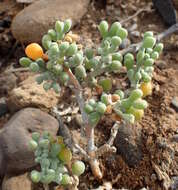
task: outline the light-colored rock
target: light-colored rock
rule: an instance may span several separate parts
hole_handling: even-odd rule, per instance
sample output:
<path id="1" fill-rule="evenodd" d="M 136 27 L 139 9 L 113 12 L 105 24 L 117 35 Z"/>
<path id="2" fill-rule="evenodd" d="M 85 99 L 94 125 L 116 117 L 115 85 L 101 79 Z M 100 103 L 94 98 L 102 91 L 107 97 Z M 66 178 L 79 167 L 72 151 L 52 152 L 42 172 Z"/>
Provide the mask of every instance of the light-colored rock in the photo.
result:
<path id="1" fill-rule="evenodd" d="M 4 173 L 5 172 L 16 172 L 23 171 L 34 166 L 35 165 L 33 152 L 29 149 L 28 144 L 31 138 L 31 133 L 36 131 L 41 133 L 45 131 L 49 131 L 52 135 L 56 135 L 58 130 L 59 125 L 57 120 L 48 114 L 38 109 L 34 108 L 26 108 L 16 113 L 8 122 L 3 128 L 0 132 L 0 174 Z"/>
<path id="2" fill-rule="evenodd" d="M 43 34 L 46 33 L 49 28 L 53 28 L 56 20 L 60 20 L 71 19 L 74 25 L 80 20 L 85 13 L 86 13 L 89 2 L 89 0 L 52 0 L 54 1 L 48 0 L 40 0 L 27 7 L 18 14 L 13 20 L 11 30 L 12 28 L 12 33 L 16 39 L 22 42 L 40 42 Z"/>
<path id="3" fill-rule="evenodd" d="M 43 110 L 48 110 L 53 107 L 56 106 L 59 100 L 60 95 L 55 93 L 52 89 L 47 92 L 44 90 L 42 85 L 38 85 L 36 81 L 35 82 L 36 75 L 32 75 L 34 76 L 31 76 L 21 83 L 19 87 L 18 88 L 14 88 L 9 94 L 9 96 L 7 100 L 7 102 L 9 109 L 13 112 L 22 108 L 29 107 L 37 107 L 42 109 Z"/>
<path id="4" fill-rule="evenodd" d="M 28 173 L 23 174 L 18 176 L 9 177 L 11 176 L 5 176 L 5 177 L 2 184 L 2 190 L 32 190 L 32 183 L 28 175 Z"/>

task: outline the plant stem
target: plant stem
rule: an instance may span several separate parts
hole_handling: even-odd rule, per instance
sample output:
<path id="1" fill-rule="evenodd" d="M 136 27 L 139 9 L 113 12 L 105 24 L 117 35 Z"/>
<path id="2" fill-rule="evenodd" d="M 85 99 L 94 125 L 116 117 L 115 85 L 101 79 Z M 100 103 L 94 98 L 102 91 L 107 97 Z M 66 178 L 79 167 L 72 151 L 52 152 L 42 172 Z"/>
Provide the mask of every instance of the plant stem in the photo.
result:
<path id="1" fill-rule="evenodd" d="M 96 158 L 96 155 L 94 141 L 94 127 L 89 126 L 89 127 L 86 128 L 86 133 L 88 141 L 88 142 L 87 146 L 88 144 L 87 150 L 89 157 L 90 155 L 90 159 L 89 161 L 91 169 L 95 177 L 98 177 L 96 178 L 101 179 L 103 176 L 99 166 L 99 162 Z"/>
<path id="2" fill-rule="evenodd" d="M 120 122 L 116 122 L 111 129 L 111 132 L 110 137 L 107 143 L 108 145 L 112 146 L 114 142 L 114 140 L 116 137 L 118 131 L 119 123 Z"/>
<path id="3" fill-rule="evenodd" d="M 107 72 L 111 69 L 108 67 L 101 67 L 103 68 L 98 68 L 95 70 L 89 73 L 89 77 L 87 77 L 87 80 L 90 78 L 98 76 L 105 72 Z"/>
<path id="4" fill-rule="evenodd" d="M 47 184 L 43 184 L 44 190 L 49 190 L 49 185 Z"/>
<path id="5" fill-rule="evenodd" d="M 64 123 L 59 113 L 59 112 L 55 106 L 52 111 L 52 113 L 57 119 L 59 123 L 59 129 L 57 133 L 57 135 L 61 135 L 63 138 L 66 145 L 75 153 L 76 153 L 76 151 L 80 152 L 81 155 L 87 160 L 91 159 L 90 158 L 86 151 L 84 149 L 74 142 L 74 139 L 73 139 L 69 129 L 68 128 Z"/>
<path id="6" fill-rule="evenodd" d="M 111 132 L 110 137 L 107 143 L 98 148 L 96 152 L 96 157 L 98 157 L 104 155 L 106 153 L 112 153 L 116 152 L 116 148 L 113 146 L 114 140 L 116 137 L 118 130 L 119 122 L 116 122 L 111 129 Z"/>
<path id="7" fill-rule="evenodd" d="M 82 88 L 78 81 L 71 71 L 70 69 L 65 68 L 65 70 L 68 74 L 70 78 L 70 80 L 74 87 L 74 90 L 73 88 L 78 104 L 81 112 L 83 123 L 84 121 L 84 128 L 87 124 L 88 126 L 88 117 L 84 110 L 84 101 L 82 92 Z"/>
<path id="8" fill-rule="evenodd" d="M 95 154 L 94 136 L 94 127 L 90 126 L 88 119 L 88 117 L 84 110 L 84 104 L 83 91 L 81 86 L 76 78 L 73 74 L 70 69 L 66 68 L 65 69 L 65 70 L 68 74 L 70 78 L 70 80 L 74 87 L 74 92 L 77 99 L 78 104 L 81 112 L 84 125 L 87 141 L 88 141 L 87 146 L 87 152 L 90 157 L 89 164 L 90 162 L 91 169 L 93 173 L 93 175 L 97 178 L 101 179 L 102 177 L 102 173 L 99 167 L 99 163 L 97 159 L 96 161 Z"/>

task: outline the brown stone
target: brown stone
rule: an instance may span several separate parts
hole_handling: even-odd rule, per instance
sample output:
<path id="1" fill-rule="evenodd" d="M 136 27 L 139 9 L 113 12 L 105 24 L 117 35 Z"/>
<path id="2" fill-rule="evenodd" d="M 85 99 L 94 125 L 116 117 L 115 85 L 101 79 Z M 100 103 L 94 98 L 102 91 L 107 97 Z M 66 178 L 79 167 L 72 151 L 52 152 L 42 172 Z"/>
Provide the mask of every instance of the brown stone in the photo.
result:
<path id="1" fill-rule="evenodd" d="M 59 125 L 57 120 L 48 114 L 38 109 L 34 108 L 26 108 L 16 113 L 8 122 L 3 128 L 0 132 L 0 172 L 1 174 L 5 172 L 16 172 L 23 171 L 34 166 L 35 165 L 33 152 L 30 150 L 28 144 L 31 138 L 31 133 L 34 132 L 38 132 L 42 133 L 45 131 L 49 131 L 52 135 L 56 135 L 58 130 Z"/>
<path id="2" fill-rule="evenodd" d="M 28 175 L 28 173 L 23 174 L 18 176 L 9 177 L 11 176 L 5 176 L 5 177 L 2 184 L 2 190 L 32 190 L 32 183 Z"/>
<path id="3" fill-rule="evenodd" d="M 86 13 L 89 2 L 89 0 L 73 0 L 75 1 L 67 0 L 40 0 L 30 5 L 23 10 L 19 13 L 17 15 L 13 20 L 11 29 L 13 34 L 16 39 L 22 42 L 28 42 L 26 43 L 35 42 L 41 42 L 41 39 L 44 34 L 49 30 L 47 29 L 54 28 L 55 20 L 60 20 L 71 19 L 74 26 L 80 20 L 85 13 Z"/>
<path id="4" fill-rule="evenodd" d="M 124 125 L 124 124 L 119 127 L 117 135 L 114 143 L 117 149 L 117 153 L 121 155 L 124 160 L 128 165 L 128 166 L 132 167 L 136 166 L 140 162 L 142 158 L 141 141 L 141 134 L 139 129 L 138 126 Z"/>
<path id="5" fill-rule="evenodd" d="M 49 110 L 53 107 L 57 105 L 60 95 L 55 93 L 52 89 L 47 92 L 44 90 L 42 85 L 38 85 L 36 81 L 35 82 L 36 75 L 32 75 L 34 76 L 31 76 L 21 83 L 19 87 L 18 88 L 14 88 L 9 94 L 9 96 L 7 100 L 7 105 L 8 103 L 9 110 L 13 112 L 21 109 L 27 107 L 35 107 L 40 108 L 43 110 Z"/>

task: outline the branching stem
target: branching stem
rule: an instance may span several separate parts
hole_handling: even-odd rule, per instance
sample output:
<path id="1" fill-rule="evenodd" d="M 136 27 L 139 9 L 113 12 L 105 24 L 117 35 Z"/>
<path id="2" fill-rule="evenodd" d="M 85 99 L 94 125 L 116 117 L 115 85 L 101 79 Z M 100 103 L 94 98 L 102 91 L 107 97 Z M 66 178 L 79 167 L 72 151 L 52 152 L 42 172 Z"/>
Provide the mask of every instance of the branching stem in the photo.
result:
<path id="1" fill-rule="evenodd" d="M 85 129 L 88 124 L 88 117 L 84 110 L 84 100 L 82 92 L 82 88 L 75 76 L 75 74 L 74 76 L 70 69 L 66 68 L 65 69 L 68 74 L 70 78 L 70 80 L 73 86 L 74 86 L 74 90 L 73 88 L 78 104 L 81 112 L 83 122 L 84 124 Z"/>
<path id="2" fill-rule="evenodd" d="M 82 88 L 75 76 L 71 71 L 70 69 L 65 68 L 65 70 L 68 74 L 70 78 L 70 81 L 74 87 L 74 91 L 79 107 L 81 112 L 84 125 L 86 136 L 88 142 L 87 143 L 87 152 L 90 158 L 89 161 L 93 174 L 95 177 L 101 179 L 102 177 L 102 172 L 100 171 L 99 164 L 98 160 L 96 160 L 94 152 L 95 152 L 94 137 L 94 127 L 91 127 L 89 124 L 88 117 L 84 110 L 84 100 L 82 92 Z"/>

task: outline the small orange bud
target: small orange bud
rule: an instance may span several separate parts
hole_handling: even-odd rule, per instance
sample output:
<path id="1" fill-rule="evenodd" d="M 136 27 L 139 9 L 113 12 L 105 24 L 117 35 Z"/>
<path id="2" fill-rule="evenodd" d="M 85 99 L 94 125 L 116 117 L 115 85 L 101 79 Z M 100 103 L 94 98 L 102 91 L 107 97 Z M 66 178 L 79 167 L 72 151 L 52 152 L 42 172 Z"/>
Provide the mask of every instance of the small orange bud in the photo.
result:
<path id="1" fill-rule="evenodd" d="M 43 49 L 42 48 L 39 44 L 35 43 L 33 43 L 29 44 L 25 49 L 25 52 L 27 56 L 28 57 L 34 60 L 39 59 L 37 58 L 42 58 L 44 53 L 43 54 Z"/>

